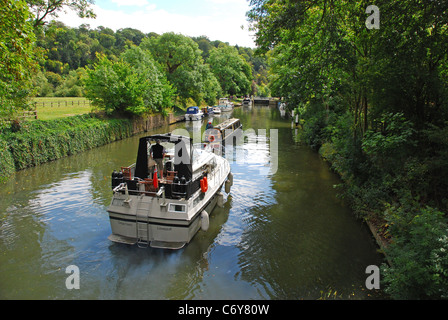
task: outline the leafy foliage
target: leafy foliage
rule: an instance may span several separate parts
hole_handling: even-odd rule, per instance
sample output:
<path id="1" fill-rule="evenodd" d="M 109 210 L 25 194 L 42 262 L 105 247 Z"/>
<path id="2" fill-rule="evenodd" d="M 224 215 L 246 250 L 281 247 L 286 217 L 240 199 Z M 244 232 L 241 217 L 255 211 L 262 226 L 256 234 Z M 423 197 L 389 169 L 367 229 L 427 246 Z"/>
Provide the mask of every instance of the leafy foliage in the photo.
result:
<path id="1" fill-rule="evenodd" d="M 416 203 L 409 199 L 399 206 L 389 207 L 386 212 L 386 216 L 389 222 L 391 232 L 395 235 L 394 240 L 387 251 L 393 262 L 392 266 L 383 265 L 384 280 L 388 285 L 387 292 L 397 299 L 435 299 L 448 298 L 446 289 L 448 285 L 448 223 L 442 212 L 430 207 L 421 207 Z"/>
<path id="2" fill-rule="evenodd" d="M 157 67 L 149 52 L 143 50 L 137 47 L 133 47 L 124 52 L 120 61 L 112 62 L 104 56 L 99 58 L 99 62 L 95 64 L 94 69 L 86 71 L 88 75 L 85 80 L 86 92 L 86 97 L 90 99 L 94 105 L 98 106 L 104 109 L 107 114 L 118 113 L 134 115 L 141 115 L 147 113 L 163 112 L 167 108 L 171 106 L 173 93 L 171 87 Z"/>
<path id="3" fill-rule="evenodd" d="M 0 178 L 5 179 L 16 170 L 19 170 L 70 155 L 109 143 L 110 142 L 128 137 L 132 135 L 132 122 L 127 119 L 100 119 L 92 115 L 81 115 L 50 121 L 44 121 L 38 120 L 24 124 L 17 130 L 4 129 L 0 136 L 1 153 Z"/>
<path id="4" fill-rule="evenodd" d="M 238 51 L 232 47 L 226 46 L 218 48 L 212 50 L 207 61 L 210 65 L 213 73 L 218 80 L 222 90 L 224 92 L 231 95 L 247 95 L 250 91 L 252 75 L 250 66 L 243 57 L 239 55 Z"/>
<path id="5" fill-rule="evenodd" d="M 0 182 L 4 181 L 15 172 L 14 160 L 13 157 L 8 148 L 8 144 L 4 139 L 0 138 Z"/>
<path id="6" fill-rule="evenodd" d="M 34 35 L 33 30 L 28 20 L 29 14 L 27 6 L 25 2 L 21 0 L 8 0 L 0 2 L 0 15 L 2 19 L 0 26 L 0 118 L 1 120 L 10 118 L 14 116 L 15 112 L 26 107 L 26 102 L 30 89 L 30 80 L 32 73 L 36 66 L 34 60 Z"/>
<path id="7" fill-rule="evenodd" d="M 387 270 L 388 292 L 395 298 L 411 297 L 416 298 L 446 297 L 448 286 L 446 279 L 446 218 L 448 210 L 448 133 L 447 129 L 448 111 L 448 54 L 444 45 L 448 39 L 447 3 L 412 0 L 400 3 L 380 0 L 375 2 L 382 13 L 379 29 L 368 29 L 365 24 L 368 1 L 328 0 L 294 1 L 251 0 L 251 9 L 248 16 L 256 33 L 256 41 L 261 51 L 269 53 L 271 86 L 272 95 L 284 97 L 290 108 L 302 107 L 303 136 L 306 142 L 320 151 L 344 180 L 343 191 L 357 213 L 364 218 L 388 219 L 392 226 L 389 233 L 392 244 L 388 255 L 394 265 Z"/>
<path id="8" fill-rule="evenodd" d="M 205 96 L 209 102 L 215 100 L 218 92 L 217 88 L 212 88 L 217 84 L 216 80 L 209 67 L 205 66 L 202 57 L 202 52 L 199 48 L 198 44 L 190 38 L 186 36 L 171 32 L 163 34 L 159 37 L 150 39 L 144 39 L 141 44 L 140 47 L 151 52 L 153 56 L 163 69 L 169 82 L 172 83 L 182 104 L 186 105 L 189 98 L 194 100 L 199 105 Z"/>
<path id="9" fill-rule="evenodd" d="M 79 17 L 84 18 L 86 17 L 91 18 L 95 18 L 95 15 L 93 11 L 90 7 L 91 4 L 93 4 L 93 0 L 27 0 L 27 3 L 31 10 L 34 16 L 33 26 L 36 28 L 45 24 L 45 19 L 49 16 L 58 17 L 58 13 L 62 11 L 67 8 L 71 9 L 76 11 Z"/>
<path id="10" fill-rule="evenodd" d="M 269 67 L 265 55 L 255 55 L 253 49 L 230 45 L 218 40 L 212 41 L 203 36 L 191 38 L 180 34 L 168 33 L 160 35 L 153 33 L 145 34 L 138 30 L 130 28 L 119 29 L 115 32 L 111 28 L 101 27 L 90 29 L 88 25 L 82 25 L 78 28 L 70 28 L 58 21 L 52 21 L 42 27 L 42 32 L 37 32 L 37 44 L 44 57 L 38 61 L 42 70 L 36 74 L 34 80 L 35 96 L 65 96 L 85 94 L 79 83 L 74 82 L 71 73 L 76 70 L 79 76 L 85 68 L 91 67 L 98 62 L 97 54 L 105 55 L 112 62 L 119 60 L 122 53 L 132 46 L 139 46 L 144 50 L 150 51 L 176 92 L 178 102 L 185 105 L 193 100 L 197 105 L 205 102 L 210 105 L 215 104 L 218 96 L 231 94 L 223 91 L 215 75 L 213 66 L 207 60 L 213 50 L 226 48 L 233 55 L 238 56 L 235 62 L 244 64 L 244 88 L 246 93 L 266 95 L 270 94 L 267 75 Z M 227 78 L 237 75 L 240 79 L 242 74 L 238 67 L 229 69 L 232 73 Z M 58 74 L 58 81 L 53 81 Z"/>

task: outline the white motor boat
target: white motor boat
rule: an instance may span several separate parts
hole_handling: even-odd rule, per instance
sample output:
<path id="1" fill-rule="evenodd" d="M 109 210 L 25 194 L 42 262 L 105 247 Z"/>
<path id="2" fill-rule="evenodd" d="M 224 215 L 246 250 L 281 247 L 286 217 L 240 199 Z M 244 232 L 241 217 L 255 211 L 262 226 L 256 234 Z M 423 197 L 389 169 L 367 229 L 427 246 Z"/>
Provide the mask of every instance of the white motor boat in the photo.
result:
<path id="1" fill-rule="evenodd" d="M 229 192 L 233 182 L 233 177 L 230 171 L 230 166 L 227 160 L 211 151 L 193 147 L 191 138 L 168 133 L 140 138 L 136 164 L 129 167 L 122 167 L 120 172 L 113 171 L 112 178 L 113 197 L 107 210 L 109 215 L 112 233 L 109 237 L 111 241 L 128 244 L 136 244 L 140 247 L 153 247 L 171 249 L 179 249 L 188 244 L 199 230 L 207 231 L 209 223 L 209 216 L 216 205 L 223 206 L 223 199 L 222 186 L 225 185 L 225 191 Z M 168 150 L 165 157 L 163 175 L 151 171 L 155 167 L 148 155 L 152 142 L 158 141 Z"/>
<path id="2" fill-rule="evenodd" d="M 226 112 L 227 111 L 231 111 L 233 110 L 233 106 L 229 101 L 227 98 L 221 98 L 220 97 L 218 106 L 221 110 L 222 111 Z"/>
<path id="3" fill-rule="evenodd" d="M 213 113 L 216 114 L 221 114 L 221 108 L 220 108 L 216 106 L 214 106 L 213 109 Z"/>
<path id="4" fill-rule="evenodd" d="M 204 116 L 204 115 L 203 111 L 198 108 L 200 107 L 194 106 L 188 108 L 186 113 L 185 116 L 185 120 L 201 120 Z"/>
<path id="5" fill-rule="evenodd" d="M 244 106 L 251 106 L 252 102 L 253 101 L 249 98 L 244 98 L 242 104 Z"/>

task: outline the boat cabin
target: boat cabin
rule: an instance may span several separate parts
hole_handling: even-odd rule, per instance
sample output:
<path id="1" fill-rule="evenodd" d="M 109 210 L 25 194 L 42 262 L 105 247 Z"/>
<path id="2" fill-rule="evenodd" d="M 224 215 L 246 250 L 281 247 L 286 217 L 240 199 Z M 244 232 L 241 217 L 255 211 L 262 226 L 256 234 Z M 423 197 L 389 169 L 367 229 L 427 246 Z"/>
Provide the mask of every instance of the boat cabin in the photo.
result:
<path id="1" fill-rule="evenodd" d="M 191 106 L 193 107 L 188 107 L 186 113 L 187 114 L 195 114 L 199 113 L 200 110 L 199 107 L 195 106 Z"/>
<path id="2" fill-rule="evenodd" d="M 225 146 L 225 144 L 232 144 L 234 137 L 242 133 L 242 125 L 239 119 L 235 118 L 231 118 L 213 127 L 213 129 L 209 129 L 206 133 L 206 141 L 213 143 L 220 143 Z"/>
<path id="3" fill-rule="evenodd" d="M 162 189 L 166 198 L 178 199 L 183 198 L 187 200 L 193 193 L 200 189 L 200 180 L 204 176 L 193 177 L 193 155 L 195 151 L 193 147 L 192 139 L 188 137 L 169 134 L 164 134 L 154 135 L 140 138 L 136 163 L 129 167 L 122 167 L 120 172 L 114 172 L 112 175 L 112 188 L 114 189 L 122 183 L 126 184 L 129 194 L 144 194 L 150 196 L 155 196 Z M 158 141 L 166 150 L 163 166 L 163 173 L 155 172 L 156 165 L 150 157 L 150 153 L 151 147 Z M 167 148 L 168 144 L 174 148 Z"/>
<path id="4" fill-rule="evenodd" d="M 230 102 L 228 98 L 220 98 L 219 101 L 219 105 L 223 105 L 230 104 Z"/>

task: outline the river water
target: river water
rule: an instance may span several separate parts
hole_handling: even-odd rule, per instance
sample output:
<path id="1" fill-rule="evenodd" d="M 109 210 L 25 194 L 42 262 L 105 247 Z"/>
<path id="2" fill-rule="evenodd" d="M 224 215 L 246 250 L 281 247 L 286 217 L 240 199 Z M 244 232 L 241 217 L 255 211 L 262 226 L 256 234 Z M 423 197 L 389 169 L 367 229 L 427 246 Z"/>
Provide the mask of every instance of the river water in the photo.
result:
<path id="1" fill-rule="evenodd" d="M 233 116 L 241 119 L 246 137 L 243 143 L 226 151 L 235 179 L 230 194 L 225 194 L 225 204 L 223 208 L 216 207 L 210 218 L 210 229 L 206 232 L 200 231 L 186 247 L 176 251 L 149 248 L 145 249 L 110 242 L 107 238 L 111 232 L 107 210 L 112 196 L 110 177 L 112 170 L 135 163 L 139 135 L 82 153 L 18 172 L 6 183 L 0 185 L 0 299 L 320 299 L 369 299 L 377 297 L 379 292 L 365 289 L 367 265 L 381 265 L 382 258 L 367 227 L 356 219 L 347 206 L 339 199 L 333 186 L 340 182 L 318 155 L 307 147 L 295 144 L 289 120 L 282 118 L 277 109 L 255 106 L 251 108 L 235 108 Z M 191 133 L 204 128 L 206 121 L 189 123 L 183 122 L 155 130 L 145 134 L 162 133 L 184 128 Z M 65 268 L 76 265 L 79 271 L 79 289 L 67 289 L 66 279 L 73 274 Z M 213 124 L 221 123 L 229 114 L 213 117 Z"/>

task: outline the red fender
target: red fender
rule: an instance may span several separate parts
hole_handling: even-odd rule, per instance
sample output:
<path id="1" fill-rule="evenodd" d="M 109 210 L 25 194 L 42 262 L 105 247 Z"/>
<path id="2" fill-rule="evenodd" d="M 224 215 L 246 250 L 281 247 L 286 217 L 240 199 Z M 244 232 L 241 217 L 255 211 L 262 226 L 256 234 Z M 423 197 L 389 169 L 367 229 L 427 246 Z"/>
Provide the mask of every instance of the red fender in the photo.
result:
<path id="1" fill-rule="evenodd" d="M 200 180 L 200 184 L 201 190 L 203 193 L 207 192 L 208 188 L 208 184 L 207 179 L 205 176 L 204 178 Z"/>
<path id="2" fill-rule="evenodd" d="M 157 172 L 155 172 L 153 178 L 153 185 L 157 190 L 158 186 L 158 183 Z"/>

